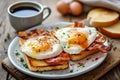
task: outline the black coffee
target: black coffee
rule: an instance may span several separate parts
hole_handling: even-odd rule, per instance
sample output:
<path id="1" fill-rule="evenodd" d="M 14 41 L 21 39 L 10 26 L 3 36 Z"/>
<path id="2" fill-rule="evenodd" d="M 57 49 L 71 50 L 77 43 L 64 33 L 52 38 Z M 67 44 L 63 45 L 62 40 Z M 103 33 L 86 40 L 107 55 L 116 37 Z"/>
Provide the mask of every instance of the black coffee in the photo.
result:
<path id="1" fill-rule="evenodd" d="M 14 15 L 21 16 L 30 16 L 34 15 L 39 12 L 39 10 L 35 8 L 31 7 L 18 7 L 20 8 L 15 8 L 15 9 L 11 11 Z"/>

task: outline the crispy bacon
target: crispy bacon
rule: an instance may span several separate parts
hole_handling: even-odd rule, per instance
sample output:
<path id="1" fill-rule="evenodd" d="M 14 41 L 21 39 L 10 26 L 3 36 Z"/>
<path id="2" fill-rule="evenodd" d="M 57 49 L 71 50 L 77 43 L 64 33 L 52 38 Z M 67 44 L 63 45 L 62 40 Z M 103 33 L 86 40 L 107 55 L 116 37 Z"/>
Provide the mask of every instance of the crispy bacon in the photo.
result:
<path id="1" fill-rule="evenodd" d="M 30 37 L 39 36 L 37 35 L 42 35 L 43 33 L 43 35 L 47 33 L 45 32 L 44 28 L 39 28 L 41 29 L 36 29 L 32 30 L 29 32 L 28 33 L 24 31 L 18 32 L 18 36 L 21 38 L 26 40 L 27 39 Z"/>
<path id="2" fill-rule="evenodd" d="M 68 63 L 70 59 L 69 54 L 65 53 L 62 53 L 58 56 L 53 58 L 45 59 L 44 61 L 48 63 L 49 65 L 53 65 L 66 64 Z"/>
<path id="3" fill-rule="evenodd" d="M 18 36 L 23 39 L 28 39 L 28 35 L 29 36 L 27 32 L 23 31 L 22 32 L 18 32 Z"/>
<path id="4" fill-rule="evenodd" d="M 82 22 L 75 21 L 74 23 L 74 27 L 79 27 L 84 28 L 85 26 L 86 25 Z"/>
<path id="5" fill-rule="evenodd" d="M 97 36 L 97 37 L 93 43 L 86 49 L 90 50 L 99 49 L 101 52 L 106 53 L 106 52 L 111 50 L 111 47 L 109 46 L 105 46 L 104 43 L 106 40 L 106 39 L 102 34 L 98 33 Z"/>

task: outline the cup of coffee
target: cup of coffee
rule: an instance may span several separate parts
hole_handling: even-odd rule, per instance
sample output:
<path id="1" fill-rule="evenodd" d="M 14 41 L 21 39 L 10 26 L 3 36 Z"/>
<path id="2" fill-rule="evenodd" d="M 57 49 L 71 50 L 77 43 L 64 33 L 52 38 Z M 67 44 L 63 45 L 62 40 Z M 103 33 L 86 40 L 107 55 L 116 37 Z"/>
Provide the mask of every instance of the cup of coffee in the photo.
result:
<path id="1" fill-rule="evenodd" d="M 8 11 L 9 19 L 10 23 L 15 30 L 18 31 L 25 30 L 34 26 L 40 24 L 49 16 L 50 16 L 51 12 L 51 9 L 47 6 L 46 6 L 34 1 L 19 1 L 21 2 L 17 2 L 12 4 L 8 7 Z M 46 10 L 46 14 L 45 12 Z"/>

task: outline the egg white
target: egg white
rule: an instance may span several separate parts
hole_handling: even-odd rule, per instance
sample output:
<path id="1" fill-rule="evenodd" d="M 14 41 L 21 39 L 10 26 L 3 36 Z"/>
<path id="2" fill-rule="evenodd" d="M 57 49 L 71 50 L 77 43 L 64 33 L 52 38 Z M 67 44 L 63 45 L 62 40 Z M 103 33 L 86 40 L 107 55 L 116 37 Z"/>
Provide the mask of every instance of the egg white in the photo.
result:
<path id="1" fill-rule="evenodd" d="M 40 36 L 36 38 L 31 38 L 25 41 L 23 45 L 21 47 L 21 51 L 27 55 L 33 58 L 38 59 L 45 59 L 54 57 L 59 55 L 63 50 L 60 44 L 59 45 L 59 41 L 52 36 L 53 37 L 49 36 L 48 40 L 47 38 L 47 43 L 48 41 L 51 45 L 51 47 L 45 51 L 34 53 L 32 48 L 36 45 L 39 45 L 41 43 L 36 39 L 40 39 L 46 37 L 44 36 Z M 30 44 L 35 44 L 31 46 L 27 46 Z"/>
<path id="2" fill-rule="evenodd" d="M 64 51 L 70 54 L 78 54 L 82 51 L 86 49 L 86 48 L 81 47 L 81 45 L 75 44 L 69 44 L 68 42 L 69 40 L 69 36 L 73 34 L 74 34 L 74 32 L 81 32 L 85 34 L 86 36 L 87 34 L 88 45 L 86 46 L 88 46 L 92 43 L 94 43 L 92 42 L 96 39 L 97 35 L 97 32 L 95 28 L 88 27 L 82 28 L 66 27 L 68 28 L 62 28 L 56 31 L 54 34 L 60 41 L 60 43 L 62 46 Z M 72 33 L 69 32 L 70 30 L 73 31 Z"/>

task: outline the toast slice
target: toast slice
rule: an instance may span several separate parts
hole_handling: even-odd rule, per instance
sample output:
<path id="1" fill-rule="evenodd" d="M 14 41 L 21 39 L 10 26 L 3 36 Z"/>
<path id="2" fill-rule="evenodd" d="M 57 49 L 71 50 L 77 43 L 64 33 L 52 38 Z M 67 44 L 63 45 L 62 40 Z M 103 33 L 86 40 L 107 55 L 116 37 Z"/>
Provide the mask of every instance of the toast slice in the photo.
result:
<path id="1" fill-rule="evenodd" d="M 119 22 L 109 27 L 99 27 L 98 30 L 104 34 L 110 37 L 115 38 L 120 38 L 120 20 Z"/>
<path id="2" fill-rule="evenodd" d="M 69 64 L 65 64 L 55 65 L 53 66 L 48 64 L 44 61 L 43 60 L 39 60 L 31 58 L 26 55 L 25 56 L 25 57 L 29 70 L 34 71 L 40 71 L 40 72 L 54 70 L 61 70 L 67 68 L 68 68 Z"/>
<path id="3" fill-rule="evenodd" d="M 99 52 L 99 50 L 98 49 L 94 49 L 94 50 L 87 51 L 87 50 L 82 51 L 80 54 L 71 54 L 70 57 L 71 60 L 80 60 L 84 58 L 97 52 Z"/>
<path id="4" fill-rule="evenodd" d="M 96 8 L 92 10 L 88 13 L 87 19 L 90 25 L 90 26 L 99 27 L 108 27 L 118 22 L 119 20 L 119 14 L 116 12 L 108 9 L 102 8 Z"/>
<path id="5" fill-rule="evenodd" d="M 69 63 L 66 63 L 62 64 L 64 63 L 57 65 L 51 65 L 44 61 L 45 60 L 40 60 L 32 58 L 28 56 L 24 53 L 21 51 L 24 55 L 26 62 L 28 66 L 29 70 L 33 71 L 37 71 L 41 72 L 46 71 L 56 70 L 60 70 L 65 69 L 69 67 Z M 21 46 L 24 44 L 25 40 L 24 39 L 20 39 L 19 44 Z"/>

